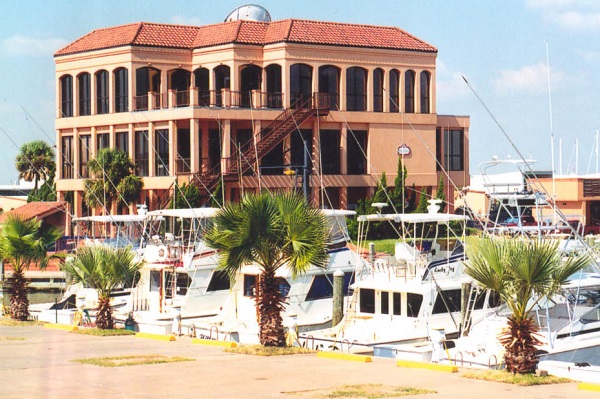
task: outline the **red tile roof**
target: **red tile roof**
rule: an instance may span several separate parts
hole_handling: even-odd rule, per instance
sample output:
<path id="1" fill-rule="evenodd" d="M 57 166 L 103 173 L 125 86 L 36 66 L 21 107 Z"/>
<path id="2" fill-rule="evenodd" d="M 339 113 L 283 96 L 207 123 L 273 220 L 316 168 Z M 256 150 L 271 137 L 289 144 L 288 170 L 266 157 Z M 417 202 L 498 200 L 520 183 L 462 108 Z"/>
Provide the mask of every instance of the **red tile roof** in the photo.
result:
<path id="1" fill-rule="evenodd" d="M 98 50 L 122 46 L 144 46 L 192 49 L 231 43 L 262 45 L 284 42 L 323 45 L 327 45 L 436 52 L 436 48 L 399 28 L 367 25 L 289 19 L 272 22 L 238 21 L 220 23 L 201 27 L 161 24 L 143 22 L 95 30 L 56 52 L 55 56 Z"/>
<path id="2" fill-rule="evenodd" d="M 18 215 L 23 217 L 28 220 L 37 217 L 39 220 L 59 212 L 66 212 L 66 208 L 64 203 L 59 201 L 54 202 L 31 202 L 4 213 L 0 214 L 0 223 L 4 222 L 8 215 Z"/>

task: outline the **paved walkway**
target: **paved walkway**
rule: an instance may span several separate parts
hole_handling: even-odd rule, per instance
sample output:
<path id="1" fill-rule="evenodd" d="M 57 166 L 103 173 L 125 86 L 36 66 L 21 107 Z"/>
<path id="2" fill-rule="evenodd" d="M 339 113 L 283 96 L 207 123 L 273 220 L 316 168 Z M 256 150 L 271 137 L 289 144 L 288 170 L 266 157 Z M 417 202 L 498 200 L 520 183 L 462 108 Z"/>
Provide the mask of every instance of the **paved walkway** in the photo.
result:
<path id="1" fill-rule="evenodd" d="M 108 337 L 94 337 L 35 326 L 19 327 L 0 326 L 0 398 L 245 398 L 299 398 L 285 392 L 320 389 L 347 384 L 373 383 L 431 389 L 438 393 L 418 396 L 414 398 L 444 398 L 547 399 L 599 398 L 599 392 L 578 390 L 578 383 L 526 387 L 464 379 L 460 372 L 455 374 L 426 370 L 398 368 L 392 359 L 374 358 L 372 364 L 320 358 L 312 354 L 287 356 L 263 357 L 225 353 L 221 348 L 193 344 L 189 338 L 181 337 L 174 342 L 158 341 L 130 336 Z M 168 356 L 183 356 L 196 359 L 191 362 L 109 368 L 75 363 L 72 359 L 143 354 L 156 354 Z"/>

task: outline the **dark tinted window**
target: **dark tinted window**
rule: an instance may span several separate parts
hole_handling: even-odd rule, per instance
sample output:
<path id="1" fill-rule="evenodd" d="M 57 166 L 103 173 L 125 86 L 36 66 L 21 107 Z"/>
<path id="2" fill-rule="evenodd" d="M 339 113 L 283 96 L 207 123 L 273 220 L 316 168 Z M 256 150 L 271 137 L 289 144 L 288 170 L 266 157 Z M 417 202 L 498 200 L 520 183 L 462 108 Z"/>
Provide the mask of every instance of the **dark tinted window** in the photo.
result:
<path id="1" fill-rule="evenodd" d="M 244 296 L 251 296 L 251 297 L 255 296 L 256 290 L 257 275 L 244 275 Z"/>
<path id="2" fill-rule="evenodd" d="M 380 304 L 381 308 L 381 314 L 389 314 L 389 292 L 387 292 L 383 291 L 385 292 L 381 292 Z"/>
<path id="3" fill-rule="evenodd" d="M 215 270 L 207 287 L 207 291 L 211 291 L 226 290 L 230 289 L 230 281 L 228 276 L 226 272 L 222 270 Z"/>
<path id="4" fill-rule="evenodd" d="M 437 314 L 449 312 L 455 312 L 460 311 L 461 305 L 461 289 L 454 289 L 456 290 L 439 291 L 435 301 L 433 309 L 432 314 Z"/>
<path id="5" fill-rule="evenodd" d="M 400 315 L 401 313 L 401 294 L 399 293 L 393 293 L 393 315 Z"/>
<path id="6" fill-rule="evenodd" d="M 418 316 L 423 299 L 423 296 L 419 294 L 408 293 L 407 296 L 407 316 L 410 317 L 416 317 Z"/>
<path id="7" fill-rule="evenodd" d="M 375 291 L 372 289 L 361 289 L 359 297 L 360 305 L 360 312 L 365 313 L 375 313 Z"/>

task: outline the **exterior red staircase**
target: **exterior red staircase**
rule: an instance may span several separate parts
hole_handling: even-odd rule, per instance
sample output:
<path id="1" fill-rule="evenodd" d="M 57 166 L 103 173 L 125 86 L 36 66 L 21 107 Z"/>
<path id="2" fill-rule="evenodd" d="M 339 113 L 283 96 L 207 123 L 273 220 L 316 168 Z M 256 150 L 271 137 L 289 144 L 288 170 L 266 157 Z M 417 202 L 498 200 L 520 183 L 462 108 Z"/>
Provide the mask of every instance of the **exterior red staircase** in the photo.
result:
<path id="1" fill-rule="evenodd" d="M 253 141 L 244 146 L 244 149 L 239 158 L 234 155 L 227 159 L 225 172 L 221 172 L 221 164 L 217 165 L 206 173 L 202 174 L 195 173 L 191 183 L 196 185 L 201 192 L 211 192 L 217 185 L 222 175 L 226 181 L 236 181 L 239 175 L 244 173 L 256 165 L 256 158 L 261 159 L 292 133 L 304 122 L 315 116 L 323 116 L 329 114 L 328 98 L 327 94 L 315 93 L 311 98 L 303 102 L 299 99 L 289 108 L 284 111 L 268 125 L 264 128 L 261 139 L 257 141 L 255 146 Z"/>

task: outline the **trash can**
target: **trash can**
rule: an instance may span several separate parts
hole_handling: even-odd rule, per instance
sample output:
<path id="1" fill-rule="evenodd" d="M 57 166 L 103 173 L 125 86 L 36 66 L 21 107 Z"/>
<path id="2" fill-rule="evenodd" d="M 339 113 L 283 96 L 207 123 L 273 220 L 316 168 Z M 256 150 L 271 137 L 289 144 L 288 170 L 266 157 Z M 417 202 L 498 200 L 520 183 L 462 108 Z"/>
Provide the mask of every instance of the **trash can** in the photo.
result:
<path id="1" fill-rule="evenodd" d="M 125 328 L 126 330 L 135 331 L 135 324 L 136 324 L 131 314 L 130 314 L 125 321 Z"/>

